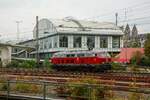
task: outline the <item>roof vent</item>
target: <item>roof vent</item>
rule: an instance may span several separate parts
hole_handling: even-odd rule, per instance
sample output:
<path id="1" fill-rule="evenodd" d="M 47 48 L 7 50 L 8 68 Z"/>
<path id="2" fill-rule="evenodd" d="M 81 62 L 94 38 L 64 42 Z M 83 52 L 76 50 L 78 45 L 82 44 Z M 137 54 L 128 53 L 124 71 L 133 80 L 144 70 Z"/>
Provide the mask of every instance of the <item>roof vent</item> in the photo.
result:
<path id="1" fill-rule="evenodd" d="M 62 25 L 58 25 L 58 27 L 64 27 L 64 25 L 60 24 Z"/>
<path id="2" fill-rule="evenodd" d="M 80 30 L 85 31 L 85 29 L 81 23 L 77 20 L 71 17 L 66 17 L 64 20 L 68 22 L 71 21 L 78 25 L 80 29 Z"/>

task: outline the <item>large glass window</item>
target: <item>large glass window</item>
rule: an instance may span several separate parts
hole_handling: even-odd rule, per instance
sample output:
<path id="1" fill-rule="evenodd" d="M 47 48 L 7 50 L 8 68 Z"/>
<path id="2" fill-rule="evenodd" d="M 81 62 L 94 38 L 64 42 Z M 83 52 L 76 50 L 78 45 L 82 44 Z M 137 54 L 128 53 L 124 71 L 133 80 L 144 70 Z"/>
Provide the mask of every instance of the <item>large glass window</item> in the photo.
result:
<path id="1" fill-rule="evenodd" d="M 100 48 L 108 48 L 108 37 L 106 36 L 101 36 L 100 39 Z"/>
<path id="2" fill-rule="evenodd" d="M 113 36 L 112 39 L 112 48 L 120 48 L 120 37 L 118 36 Z"/>
<path id="3" fill-rule="evenodd" d="M 39 47 L 41 51 L 43 48 L 43 41 L 40 41 L 40 46 Z"/>
<path id="4" fill-rule="evenodd" d="M 44 49 L 47 49 L 48 40 L 45 40 L 44 45 Z"/>
<path id="5" fill-rule="evenodd" d="M 80 36 L 74 36 L 73 39 L 73 44 L 75 48 L 81 48 L 82 44 L 81 46 L 81 43 L 82 40 Z"/>
<path id="6" fill-rule="evenodd" d="M 53 47 L 56 48 L 57 48 L 57 43 L 58 39 L 57 36 L 54 36 L 53 39 Z"/>
<path id="7" fill-rule="evenodd" d="M 87 45 L 88 49 L 93 49 L 95 46 L 95 37 L 93 36 L 88 36 L 87 39 Z"/>
<path id="8" fill-rule="evenodd" d="M 50 39 L 49 44 L 49 48 L 52 48 L 52 41 Z"/>
<path id="9" fill-rule="evenodd" d="M 60 36 L 59 39 L 59 47 L 68 47 L 68 37 L 66 36 Z"/>

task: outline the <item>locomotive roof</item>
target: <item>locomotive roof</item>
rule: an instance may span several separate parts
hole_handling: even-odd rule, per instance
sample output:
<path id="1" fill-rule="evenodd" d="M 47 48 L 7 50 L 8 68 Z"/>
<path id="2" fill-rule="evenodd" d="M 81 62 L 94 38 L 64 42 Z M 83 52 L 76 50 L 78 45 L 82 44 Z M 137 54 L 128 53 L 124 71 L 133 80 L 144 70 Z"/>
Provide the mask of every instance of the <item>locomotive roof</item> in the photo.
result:
<path id="1" fill-rule="evenodd" d="M 86 53 L 106 53 L 108 52 L 96 51 L 66 51 L 62 52 L 58 52 L 54 54 L 73 54 Z"/>

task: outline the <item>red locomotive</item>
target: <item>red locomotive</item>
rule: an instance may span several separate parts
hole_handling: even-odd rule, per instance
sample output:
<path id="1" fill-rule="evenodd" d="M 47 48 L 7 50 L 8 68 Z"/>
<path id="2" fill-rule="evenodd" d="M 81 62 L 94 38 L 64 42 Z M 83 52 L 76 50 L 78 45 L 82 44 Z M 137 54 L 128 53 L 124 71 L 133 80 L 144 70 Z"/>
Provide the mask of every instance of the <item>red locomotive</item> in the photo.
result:
<path id="1" fill-rule="evenodd" d="M 68 70 L 73 71 L 71 70 L 78 71 L 91 71 L 89 72 L 93 71 L 95 72 L 96 71 L 102 71 L 110 69 L 111 67 L 109 63 L 111 62 L 111 59 L 108 53 L 106 52 L 89 51 L 76 51 L 72 52 L 61 52 L 55 53 L 51 59 L 51 63 L 52 63 L 55 69 L 60 70 Z"/>

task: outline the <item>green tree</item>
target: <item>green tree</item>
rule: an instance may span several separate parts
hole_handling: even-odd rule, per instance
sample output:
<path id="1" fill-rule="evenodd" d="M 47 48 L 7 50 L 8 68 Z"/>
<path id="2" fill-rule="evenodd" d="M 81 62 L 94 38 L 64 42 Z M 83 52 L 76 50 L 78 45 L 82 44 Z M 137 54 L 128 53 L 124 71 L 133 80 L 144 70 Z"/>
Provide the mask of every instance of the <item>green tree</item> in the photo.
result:
<path id="1" fill-rule="evenodd" d="M 140 51 L 136 51 L 136 53 L 135 51 L 131 59 L 131 63 L 134 65 L 140 64 L 140 63 L 142 59 L 142 53 Z"/>
<path id="2" fill-rule="evenodd" d="M 145 56 L 147 56 L 150 60 L 150 34 L 147 34 L 147 38 L 145 42 L 144 47 Z"/>
<path id="3" fill-rule="evenodd" d="M 43 67 L 44 67 L 51 71 L 52 69 L 52 65 L 49 60 L 50 59 L 45 59 L 43 63 Z"/>

